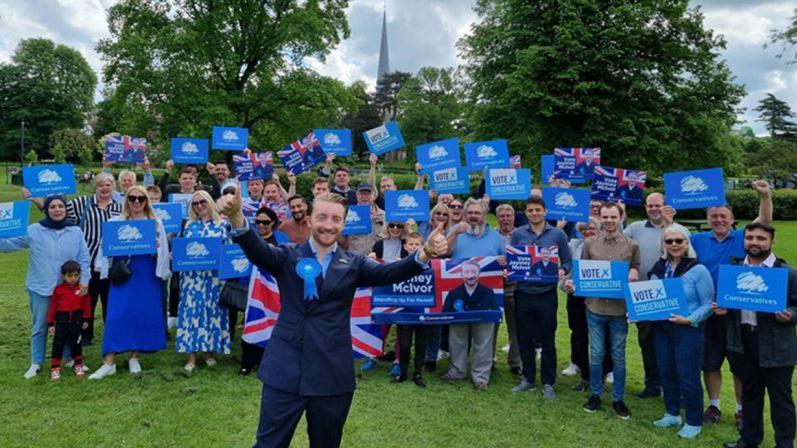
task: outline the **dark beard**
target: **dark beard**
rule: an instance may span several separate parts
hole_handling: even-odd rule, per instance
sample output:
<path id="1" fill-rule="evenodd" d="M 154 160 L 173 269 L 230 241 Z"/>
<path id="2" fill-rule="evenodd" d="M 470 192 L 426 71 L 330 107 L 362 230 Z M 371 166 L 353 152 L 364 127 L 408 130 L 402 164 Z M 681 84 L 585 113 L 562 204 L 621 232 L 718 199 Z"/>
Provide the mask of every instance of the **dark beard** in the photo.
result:
<path id="1" fill-rule="evenodd" d="M 746 253 L 749 258 L 759 261 L 762 261 L 769 257 L 769 256 L 772 252 L 771 247 L 770 249 L 766 251 L 762 250 L 756 255 L 752 254 L 750 250 L 746 249 L 745 250 Z"/>

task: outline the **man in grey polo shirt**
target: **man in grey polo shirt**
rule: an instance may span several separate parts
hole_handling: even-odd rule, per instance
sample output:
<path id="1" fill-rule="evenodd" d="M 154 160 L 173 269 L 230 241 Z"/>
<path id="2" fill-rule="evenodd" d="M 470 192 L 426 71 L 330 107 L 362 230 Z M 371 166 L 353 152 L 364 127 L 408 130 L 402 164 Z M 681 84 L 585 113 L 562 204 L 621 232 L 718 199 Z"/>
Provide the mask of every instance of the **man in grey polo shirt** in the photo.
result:
<path id="1" fill-rule="evenodd" d="M 675 213 L 673 208 L 665 205 L 665 197 L 660 193 L 652 193 L 645 199 L 645 208 L 648 220 L 634 222 L 623 231 L 624 235 L 638 243 L 641 261 L 639 276 L 640 280 L 647 280 L 647 274 L 662 256 L 661 234 L 664 228 L 671 224 Z M 652 328 L 652 322 L 637 322 L 638 341 L 642 354 L 643 365 L 645 376 L 645 388 L 635 395 L 639 398 L 659 397 L 661 393 L 661 387 L 653 341 Z"/>

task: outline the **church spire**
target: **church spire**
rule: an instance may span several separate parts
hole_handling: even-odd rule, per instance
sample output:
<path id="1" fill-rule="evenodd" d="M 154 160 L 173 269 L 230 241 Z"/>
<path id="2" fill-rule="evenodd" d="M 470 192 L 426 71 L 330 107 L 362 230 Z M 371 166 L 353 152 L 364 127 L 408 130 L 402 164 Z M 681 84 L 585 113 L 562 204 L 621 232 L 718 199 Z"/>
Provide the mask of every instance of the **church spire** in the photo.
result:
<path id="1" fill-rule="evenodd" d="M 378 62 L 378 66 L 377 81 L 381 79 L 385 74 L 390 72 L 387 33 L 386 11 L 387 10 L 383 9 L 383 19 L 380 50 Z"/>

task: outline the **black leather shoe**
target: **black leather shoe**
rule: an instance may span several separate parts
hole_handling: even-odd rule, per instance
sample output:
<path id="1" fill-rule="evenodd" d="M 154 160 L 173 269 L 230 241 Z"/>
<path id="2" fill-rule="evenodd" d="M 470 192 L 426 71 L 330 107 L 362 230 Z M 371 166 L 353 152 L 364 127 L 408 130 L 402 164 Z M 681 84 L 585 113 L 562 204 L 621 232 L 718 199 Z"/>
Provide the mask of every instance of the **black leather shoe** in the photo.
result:
<path id="1" fill-rule="evenodd" d="M 740 439 L 739 441 L 726 443 L 722 446 L 725 448 L 757 448 L 757 445 L 751 445 L 747 444 Z"/>
<path id="2" fill-rule="evenodd" d="M 397 383 L 402 383 L 406 381 L 407 379 L 407 375 L 405 374 L 401 374 L 401 375 L 393 377 L 392 382 Z"/>
<path id="3" fill-rule="evenodd" d="M 426 383 L 424 382 L 422 377 L 421 374 L 415 374 L 413 378 L 413 381 L 415 385 L 419 387 L 424 388 L 426 387 Z"/>
<path id="4" fill-rule="evenodd" d="M 510 370 L 511 374 L 517 377 L 519 377 L 522 373 L 522 368 L 519 366 L 514 366 L 516 367 L 511 367 Z"/>
<path id="5" fill-rule="evenodd" d="M 636 397 L 641 399 L 652 398 L 657 398 L 661 396 L 661 390 L 659 389 L 653 389 L 645 388 L 645 389 L 635 395 Z"/>
<path id="6" fill-rule="evenodd" d="M 425 366 L 425 370 L 428 372 L 435 372 L 436 370 L 436 361 L 426 361 Z"/>

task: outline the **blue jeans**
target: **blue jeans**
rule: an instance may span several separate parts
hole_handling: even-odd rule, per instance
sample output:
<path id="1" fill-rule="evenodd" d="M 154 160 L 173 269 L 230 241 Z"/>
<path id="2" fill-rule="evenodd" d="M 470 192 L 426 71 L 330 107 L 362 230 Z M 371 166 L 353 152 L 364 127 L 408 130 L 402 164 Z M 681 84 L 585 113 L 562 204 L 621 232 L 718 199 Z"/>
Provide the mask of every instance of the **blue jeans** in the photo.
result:
<path id="1" fill-rule="evenodd" d="M 31 344 L 31 363 L 36 364 L 43 365 L 45 361 L 48 325 L 47 324 L 47 314 L 50 306 L 51 296 L 42 296 L 28 289 L 29 301 L 29 305 L 32 317 Z M 68 346 L 66 346 L 62 358 L 65 360 L 71 359 L 71 354 Z"/>
<path id="2" fill-rule="evenodd" d="M 678 325 L 665 321 L 654 323 L 653 332 L 653 340 L 661 382 L 666 412 L 670 415 L 679 415 L 682 403 L 685 410 L 686 418 L 686 423 L 692 426 L 701 426 L 703 421 L 703 392 L 701 380 L 701 364 L 695 360 L 703 360 L 704 334 L 702 323 L 698 328 L 690 326 Z"/>
<path id="3" fill-rule="evenodd" d="M 587 309 L 587 319 L 589 335 L 590 355 L 590 386 L 592 394 L 601 396 L 604 390 L 603 379 L 603 362 L 607 347 L 605 345 L 607 331 L 611 345 L 610 352 L 613 364 L 613 401 L 623 401 L 626 378 L 625 350 L 628 331 L 628 324 L 625 316 L 612 316 L 595 314 Z"/>

